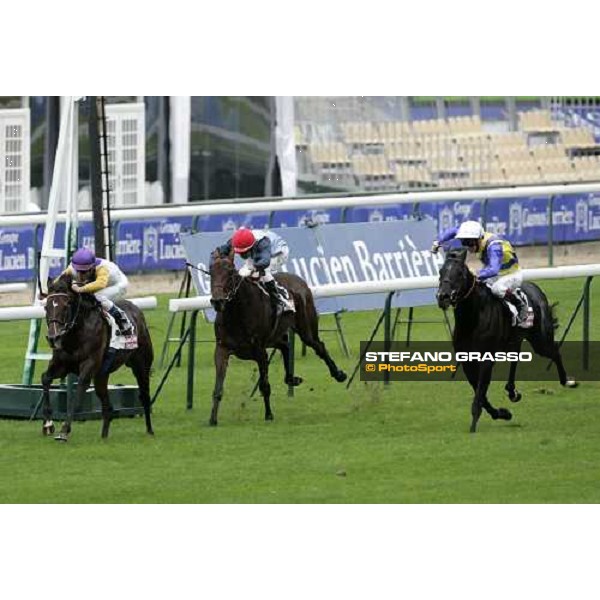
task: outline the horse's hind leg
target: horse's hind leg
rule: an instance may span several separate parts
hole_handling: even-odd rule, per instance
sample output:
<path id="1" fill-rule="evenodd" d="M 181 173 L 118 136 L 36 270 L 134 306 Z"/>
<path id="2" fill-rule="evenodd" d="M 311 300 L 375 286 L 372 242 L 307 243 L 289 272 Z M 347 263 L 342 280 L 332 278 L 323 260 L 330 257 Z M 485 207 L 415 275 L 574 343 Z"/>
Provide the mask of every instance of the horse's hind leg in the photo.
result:
<path id="1" fill-rule="evenodd" d="M 102 420 L 103 420 L 101 437 L 104 439 L 108 437 L 109 430 L 112 417 L 112 406 L 110 402 L 108 391 L 108 374 L 99 374 L 94 377 L 94 386 L 96 394 L 100 400 L 102 411 Z"/>
<path id="2" fill-rule="evenodd" d="M 296 313 L 295 329 L 303 342 L 314 350 L 318 357 L 322 359 L 327 364 L 330 374 L 336 381 L 342 382 L 348 378 L 345 372 L 339 369 L 329 354 L 323 342 L 319 339 L 318 324 L 318 316 L 312 303 L 307 303 L 305 310 Z"/>
<path id="3" fill-rule="evenodd" d="M 224 346 L 217 342 L 215 349 L 214 358 L 216 373 L 215 386 L 213 390 L 213 403 L 209 421 L 209 425 L 216 426 L 218 422 L 218 414 L 219 404 L 222 397 L 224 382 L 228 364 L 229 352 Z"/>
<path id="4" fill-rule="evenodd" d="M 143 408 L 147 433 L 150 435 L 154 435 L 151 419 L 150 377 L 150 372 L 152 357 L 144 357 L 138 353 L 130 365 L 137 382 L 139 391 L 139 398 Z"/>
<path id="5" fill-rule="evenodd" d="M 535 352 L 539 355 L 553 361 L 557 368 L 560 384 L 563 386 L 573 388 L 578 386 L 578 383 L 573 378 L 568 377 L 563 363 L 561 354 L 557 342 L 546 340 L 537 336 L 531 338 L 529 340 Z"/>
<path id="6" fill-rule="evenodd" d="M 515 361 L 510 364 L 509 377 L 505 387 L 509 400 L 516 403 L 520 401 L 522 397 L 521 393 L 515 388 L 516 371 L 518 363 L 519 362 Z"/>
<path id="7" fill-rule="evenodd" d="M 267 351 L 263 350 L 258 352 L 255 359 L 259 368 L 259 388 L 263 397 L 265 409 L 265 421 L 272 421 L 274 417 L 271 410 L 270 401 L 271 387 L 268 378 L 268 369 L 269 367 Z"/>

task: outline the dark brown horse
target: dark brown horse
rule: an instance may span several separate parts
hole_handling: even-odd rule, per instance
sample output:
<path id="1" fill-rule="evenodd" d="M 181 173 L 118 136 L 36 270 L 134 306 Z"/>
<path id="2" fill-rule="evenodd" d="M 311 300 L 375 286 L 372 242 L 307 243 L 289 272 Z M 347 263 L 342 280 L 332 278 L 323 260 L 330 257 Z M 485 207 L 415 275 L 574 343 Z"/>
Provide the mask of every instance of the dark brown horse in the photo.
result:
<path id="1" fill-rule="evenodd" d="M 513 327 L 510 313 L 507 307 L 495 297 L 484 283 L 478 281 L 466 264 L 467 249 L 453 249 L 447 253 L 445 262 L 440 271 L 440 280 L 437 297 L 439 307 L 445 310 L 453 305 L 455 316 L 455 327 L 453 337 L 453 345 L 456 352 L 484 352 L 508 351 L 519 352 L 523 341 L 528 340 L 536 354 L 550 359 L 556 364 L 560 385 L 571 388 L 577 386 L 577 382 L 567 375 L 558 345 L 554 338 L 557 322 L 547 298 L 541 289 L 534 283 L 526 282 L 520 287 L 527 296 L 534 313 L 534 325 L 529 329 Z M 492 407 L 487 397 L 488 388 L 491 380 L 494 363 L 487 361 L 482 363 L 470 362 L 462 363 L 463 370 L 474 392 L 472 404 L 472 419 L 470 431 L 474 433 L 483 408 L 487 411 L 493 419 L 512 420 L 512 414 L 508 409 Z M 517 364 L 513 362 L 510 367 L 509 380 L 505 387 L 510 400 L 514 402 L 521 400 L 521 395 L 514 386 Z"/>
<path id="2" fill-rule="evenodd" d="M 117 302 L 118 306 L 126 312 L 136 329 L 138 340 L 138 348 L 130 350 L 108 351 L 111 332 L 108 324 L 102 315 L 100 305 L 93 295 L 76 293 L 71 289 L 72 277 L 64 273 L 58 280 L 49 280 L 46 308 L 46 319 L 48 327 L 48 341 L 53 351 L 47 371 L 42 375 L 43 395 L 43 433 L 48 436 L 54 432 L 49 392 L 52 381 L 74 373 L 78 378 L 76 400 L 70 396 L 67 405 L 67 418 L 55 440 L 67 441 L 74 415 L 75 403 L 81 404 L 87 389 L 92 381 L 102 407 L 102 439 L 108 436 L 112 413 L 108 390 L 109 375 L 124 365 L 131 368 L 138 383 L 140 400 L 144 410 L 147 433 L 153 434 L 150 413 L 150 401 L 149 386 L 153 352 L 151 338 L 142 312 L 133 304 L 124 300 Z"/>
<path id="3" fill-rule="evenodd" d="M 290 363 L 288 343 L 288 330 L 294 330 L 306 345 L 312 348 L 327 365 L 331 375 L 336 381 L 343 382 L 348 376 L 337 367 L 319 337 L 318 328 L 318 316 L 311 291 L 303 279 L 293 274 L 284 273 L 276 275 L 277 282 L 286 288 L 295 304 L 296 313 L 284 313 L 274 326 L 269 295 L 249 278 L 241 278 L 234 265 L 234 253 L 222 258 L 216 250 L 212 255 L 213 261 L 210 268 L 212 304 L 217 312 L 215 323 L 216 346 L 214 355 L 216 374 L 210 425 L 217 425 L 217 418 L 229 357 L 234 355 L 241 359 L 256 361 L 259 369 L 259 388 L 263 396 L 265 408 L 265 421 L 274 419 L 270 404 L 271 389 L 268 378 L 268 363 L 267 348 L 276 348 L 281 351 L 285 369 L 285 384 L 298 386 L 303 380 L 293 375 Z"/>

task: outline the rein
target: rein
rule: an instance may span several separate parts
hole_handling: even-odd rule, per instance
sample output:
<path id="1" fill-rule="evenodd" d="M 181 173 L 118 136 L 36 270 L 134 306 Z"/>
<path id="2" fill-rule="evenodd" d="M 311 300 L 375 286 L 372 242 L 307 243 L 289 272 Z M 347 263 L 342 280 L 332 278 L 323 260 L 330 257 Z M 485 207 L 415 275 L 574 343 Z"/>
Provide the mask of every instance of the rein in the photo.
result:
<path id="1" fill-rule="evenodd" d="M 473 275 L 473 282 L 469 290 L 468 291 L 462 298 L 458 299 L 457 298 L 457 303 L 460 301 L 464 300 L 470 296 L 470 295 L 473 291 L 475 287 L 477 282 L 477 278 Z"/>
<path id="2" fill-rule="evenodd" d="M 461 297 L 456 297 L 455 301 L 451 302 L 452 306 L 456 307 L 459 302 L 463 301 L 469 297 L 472 293 L 476 286 L 477 282 L 477 278 L 468 268 L 467 270 L 471 275 L 473 280 L 471 285 L 468 291 Z M 446 283 L 448 281 L 446 277 Z"/>
<path id="3" fill-rule="evenodd" d="M 242 284 L 244 280 L 244 278 L 240 276 L 237 285 L 234 285 L 232 289 L 227 295 L 224 300 L 228 302 L 234 298 Z M 234 279 L 235 275 L 235 270 L 232 274 L 231 279 Z"/>

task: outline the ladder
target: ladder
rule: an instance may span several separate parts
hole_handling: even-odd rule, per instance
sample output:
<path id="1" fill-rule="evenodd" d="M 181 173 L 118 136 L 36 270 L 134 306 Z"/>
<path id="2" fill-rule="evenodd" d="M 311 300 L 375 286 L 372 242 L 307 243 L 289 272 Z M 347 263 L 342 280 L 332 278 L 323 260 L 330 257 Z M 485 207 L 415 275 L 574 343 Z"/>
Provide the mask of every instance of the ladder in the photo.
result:
<path id="1" fill-rule="evenodd" d="M 66 265 L 77 243 L 78 216 L 77 205 L 78 183 L 78 102 L 84 98 L 80 96 L 61 97 L 61 112 L 59 134 L 46 221 L 38 270 L 39 281 L 43 291 L 47 293 L 47 281 L 51 267 L 59 259 L 65 259 Z M 51 354 L 38 352 L 38 345 L 41 328 L 41 319 L 31 319 L 30 330 L 23 372 L 22 383 L 26 385 L 32 385 L 36 360 L 50 360 Z M 61 201 L 64 205 L 65 234 L 63 247 L 55 247 L 55 235 Z M 34 306 L 42 302 L 35 294 Z"/>
<path id="2" fill-rule="evenodd" d="M 105 96 L 98 96 L 96 100 L 101 167 L 102 206 L 103 214 L 103 235 L 104 258 L 113 261 L 113 244 L 110 201 L 112 188 L 111 177 L 115 174 L 110 172 L 109 161 L 108 142 L 109 134 L 107 124 L 107 119 L 105 105 Z"/>

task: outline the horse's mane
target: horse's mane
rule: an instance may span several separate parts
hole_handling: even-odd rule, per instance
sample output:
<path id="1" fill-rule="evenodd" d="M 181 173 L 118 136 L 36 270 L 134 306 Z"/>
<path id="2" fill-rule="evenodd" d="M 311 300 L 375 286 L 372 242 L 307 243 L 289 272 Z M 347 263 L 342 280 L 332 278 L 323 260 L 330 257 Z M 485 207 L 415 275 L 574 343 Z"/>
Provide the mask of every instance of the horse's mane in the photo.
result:
<path id="1" fill-rule="evenodd" d="M 79 296 L 82 302 L 81 306 L 85 309 L 93 309 L 99 306 L 99 303 L 94 294 L 88 293 L 79 295 L 72 291 L 71 287 L 73 283 L 73 275 L 67 271 L 62 273 L 54 279 L 49 281 L 48 289 L 49 293 L 65 293 L 72 297 L 73 299 Z"/>
<path id="2" fill-rule="evenodd" d="M 70 293 L 73 280 L 72 275 L 68 272 L 64 272 L 56 278 L 49 280 L 48 288 L 49 292 L 62 293 Z"/>

